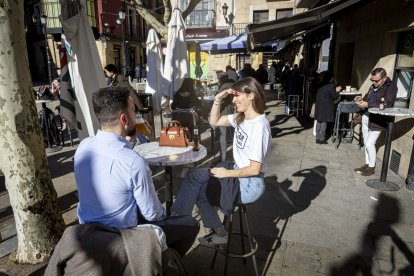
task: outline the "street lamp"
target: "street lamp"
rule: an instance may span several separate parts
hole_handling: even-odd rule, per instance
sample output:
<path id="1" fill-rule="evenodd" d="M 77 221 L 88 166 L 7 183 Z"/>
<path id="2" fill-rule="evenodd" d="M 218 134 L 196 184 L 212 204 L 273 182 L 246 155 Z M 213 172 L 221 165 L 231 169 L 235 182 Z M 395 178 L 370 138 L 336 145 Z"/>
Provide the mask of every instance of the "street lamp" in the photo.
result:
<path id="1" fill-rule="evenodd" d="M 226 17 L 227 16 L 228 8 L 227 4 L 225 2 L 224 5 L 223 4 L 222 9 L 224 17 Z"/>
<path id="2" fill-rule="evenodd" d="M 110 28 L 108 23 L 104 23 L 103 33 L 100 39 L 103 41 L 103 45 L 105 49 L 107 46 L 107 41 L 111 40 L 110 39 L 109 36 Z"/>
<path id="3" fill-rule="evenodd" d="M 121 8 L 118 13 L 118 18 L 116 21 L 117 23 L 121 25 L 122 31 L 122 41 L 123 57 L 123 72 L 124 76 L 127 76 L 127 71 L 126 56 L 125 39 L 124 28 L 125 14 L 126 14 L 124 9 L 122 8 Z"/>
<path id="4" fill-rule="evenodd" d="M 48 74 L 49 84 L 53 83 L 52 82 L 51 67 L 51 62 L 49 54 L 48 40 L 47 37 L 47 16 L 43 13 L 40 17 L 42 27 L 44 27 L 45 41 L 46 54 L 47 60 Z"/>

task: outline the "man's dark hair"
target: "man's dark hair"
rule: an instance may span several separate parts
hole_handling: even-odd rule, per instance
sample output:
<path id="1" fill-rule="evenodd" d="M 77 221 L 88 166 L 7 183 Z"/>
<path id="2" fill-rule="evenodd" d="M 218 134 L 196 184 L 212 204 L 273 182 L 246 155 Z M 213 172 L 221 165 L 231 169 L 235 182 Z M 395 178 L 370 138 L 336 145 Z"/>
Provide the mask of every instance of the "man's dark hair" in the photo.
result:
<path id="1" fill-rule="evenodd" d="M 387 76 L 386 70 L 383 68 L 375 68 L 371 73 L 372 76 L 379 74 L 380 74 L 381 78 L 385 77 L 386 76 Z"/>
<path id="2" fill-rule="evenodd" d="M 93 102 L 93 108 L 96 116 L 101 124 L 108 125 L 116 120 L 119 112 L 123 111 L 127 111 L 128 107 L 128 101 L 130 94 L 129 90 L 125 87 L 111 87 L 103 88 L 94 93 L 92 98 Z"/>
<path id="3" fill-rule="evenodd" d="M 104 69 L 110 72 L 117 74 L 118 72 L 118 71 L 117 67 L 113 64 L 109 64 L 105 66 Z"/>

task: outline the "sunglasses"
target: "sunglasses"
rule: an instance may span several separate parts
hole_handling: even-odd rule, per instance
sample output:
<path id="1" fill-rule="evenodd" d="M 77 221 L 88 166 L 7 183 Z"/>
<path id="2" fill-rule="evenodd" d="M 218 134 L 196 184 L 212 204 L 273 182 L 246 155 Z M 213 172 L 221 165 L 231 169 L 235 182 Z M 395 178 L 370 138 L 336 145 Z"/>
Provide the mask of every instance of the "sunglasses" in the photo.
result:
<path id="1" fill-rule="evenodd" d="M 370 80 L 371 82 L 378 83 L 382 80 L 384 79 L 382 78 L 381 78 L 377 80 L 375 80 L 371 78 Z"/>

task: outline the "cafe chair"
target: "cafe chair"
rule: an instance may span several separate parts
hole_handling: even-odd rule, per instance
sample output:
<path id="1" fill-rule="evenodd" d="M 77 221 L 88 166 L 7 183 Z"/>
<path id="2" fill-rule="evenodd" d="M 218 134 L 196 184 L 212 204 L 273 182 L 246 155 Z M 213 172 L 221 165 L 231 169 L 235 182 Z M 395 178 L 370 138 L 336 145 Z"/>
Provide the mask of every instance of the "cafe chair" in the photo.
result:
<path id="1" fill-rule="evenodd" d="M 161 274 L 168 264 L 172 267 L 177 267 L 182 268 L 182 262 L 180 257 L 168 248 L 165 242 L 165 235 L 161 229 L 157 231 L 153 226 L 141 225 L 135 228 L 123 229 L 113 228 L 98 224 L 80 224 L 67 227 L 61 238 L 57 244 L 52 255 L 45 272 L 44 276 L 61 275 L 98 275 L 104 272 L 104 275 L 154 275 Z M 163 258 L 169 262 L 163 267 Z M 162 274 L 165 275 L 184 275 L 182 274 Z M 163 253 L 168 252 L 168 257 Z"/>
<path id="2" fill-rule="evenodd" d="M 58 129 L 60 135 L 62 146 L 64 146 L 64 133 L 66 130 L 69 137 L 71 147 L 73 147 L 73 139 L 72 135 L 76 133 L 76 129 L 73 127 L 71 127 L 71 125 L 66 119 L 61 116 L 60 110 L 60 106 L 56 106 L 55 109 L 58 113 L 59 114 L 55 115 L 53 119 Z"/>
<path id="3" fill-rule="evenodd" d="M 227 243 L 224 247 L 222 246 L 214 246 L 215 251 L 211 267 L 213 270 L 218 252 L 225 257 L 224 275 L 228 275 L 228 267 L 230 258 L 242 258 L 245 265 L 247 258 L 251 257 L 252 259 L 255 275 L 259 276 L 256 258 L 255 254 L 258 248 L 258 243 L 252 235 L 249 227 L 247 215 L 247 204 L 238 203 L 237 206 L 229 215 L 225 216 L 224 225 L 226 225 L 226 221 L 228 221 L 228 238 Z M 240 237 L 241 251 L 236 253 L 231 249 L 232 243 L 232 236 Z M 234 214 L 238 210 L 239 218 L 239 223 L 240 231 L 234 231 L 233 226 L 233 222 Z M 245 244 L 246 238 L 249 244 L 249 249 L 245 248 Z M 236 245 L 234 241 L 232 245 Z M 243 223 L 246 227 L 244 228 Z"/>
<path id="4" fill-rule="evenodd" d="M 360 110 L 358 106 L 353 102 L 349 102 L 343 101 L 338 104 L 336 113 L 333 134 L 332 141 L 335 145 L 336 149 L 338 148 L 343 138 L 347 138 L 349 143 L 352 143 L 354 135 L 354 125 L 353 120 L 354 114 Z M 348 119 L 351 115 L 351 120 Z"/>
<path id="5" fill-rule="evenodd" d="M 190 141 L 194 140 L 193 139 L 194 131 L 195 128 L 199 129 L 199 135 L 208 130 L 210 130 L 211 136 L 210 140 L 212 153 L 215 154 L 215 146 L 214 142 L 215 132 L 214 128 L 206 121 L 201 120 L 195 110 L 191 108 L 189 109 L 175 108 L 177 109 L 172 110 L 172 119 L 179 121 L 182 126 L 188 128 L 190 135 Z"/>

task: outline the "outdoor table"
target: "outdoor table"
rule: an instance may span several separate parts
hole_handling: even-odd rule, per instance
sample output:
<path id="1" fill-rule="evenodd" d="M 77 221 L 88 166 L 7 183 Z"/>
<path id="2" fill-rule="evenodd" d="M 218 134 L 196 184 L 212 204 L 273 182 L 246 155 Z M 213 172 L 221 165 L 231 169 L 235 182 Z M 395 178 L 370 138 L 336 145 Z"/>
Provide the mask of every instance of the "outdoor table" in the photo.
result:
<path id="1" fill-rule="evenodd" d="M 165 193 L 166 207 L 167 215 L 169 216 L 171 212 L 171 207 L 173 202 L 172 187 L 173 187 L 172 166 L 188 164 L 196 162 L 202 159 L 207 155 L 207 150 L 201 143 L 199 151 L 193 151 L 193 146 L 183 147 L 173 147 L 159 146 L 159 142 L 151 142 L 149 143 L 142 144 L 134 146 L 134 150 L 141 156 L 151 165 L 160 166 L 164 166 L 165 170 Z"/>
<path id="2" fill-rule="evenodd" d="M 362 94 L 361 92 L 355 91 L 351 92 L 347 92 L 344 90 L 340 92 L 341 97 L 343 97 L 345 101 L 349 101 L 349 98 L 352 97 L 351 101 L 353 101 L 354 97 L 357 96 L 361 96 Z"/>
<path id="3" fill-rule="evenodd" d="M 367 180 L 367 185 L 373 188 L 384 191 L 395 191 L 399 189 L 399 187 L 397 184 L 390 182 L 386 180 L 389 161 L 390 150 L 391 148 L 392 135 L 395 117 L 414 116 L 414 111 L 406 108 L 397 108 L 393 107 L 381 110 L 378 108 L 369 108 L 368 110 L 370 114 L 377 114 L 387 116 L 387 125 L 385 146 L 382 166 L 380 179 L 375 179 Z"/>
<path id="4" fill-rule="evenodd" d="M 49 130 L 47 126 L 46 107 L 46 103 L 48 103 L 52 101 L 50 100 L 35 100 L 36 104 L 39 104 L 39 102 L 42 106 L 43 111 L 42 114 L 42 121 L 45 127 L 47 144 L 49 146 L 45 149 L 49 152 L 54 152 L 58 151 L 62 149 L 61 146 L 52 147 L 52 144 L 49 137 Z"/>

